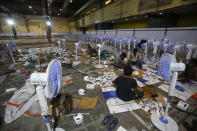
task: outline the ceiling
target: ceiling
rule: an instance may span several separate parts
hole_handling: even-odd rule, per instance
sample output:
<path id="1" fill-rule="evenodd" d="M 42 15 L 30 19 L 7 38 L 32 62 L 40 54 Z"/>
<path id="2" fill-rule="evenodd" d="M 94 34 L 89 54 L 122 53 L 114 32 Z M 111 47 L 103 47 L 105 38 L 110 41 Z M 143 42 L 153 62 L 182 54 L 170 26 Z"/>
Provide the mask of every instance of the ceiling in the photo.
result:
<path id="1" fill-rule="evenodd" d="M 1 0 L 0 3 L 0 13 L 3 14 L 12 14 L 29 15 L 33 15 L 37 16 L 48 15 L 58 17 L 70 17 L 78 10 L 90 0 Z"/>

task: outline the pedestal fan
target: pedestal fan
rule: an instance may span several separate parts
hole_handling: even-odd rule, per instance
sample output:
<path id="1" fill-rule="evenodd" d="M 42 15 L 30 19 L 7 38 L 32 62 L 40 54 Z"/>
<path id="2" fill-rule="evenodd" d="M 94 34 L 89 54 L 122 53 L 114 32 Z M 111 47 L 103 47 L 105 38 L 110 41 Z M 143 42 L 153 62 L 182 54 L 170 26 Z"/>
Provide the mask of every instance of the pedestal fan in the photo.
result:
<path id="1" fill-rule="evenodd" d="M 15 63 L 15 59 L 12 52 L 15 50 L 16 50 L 16 44 L 12 42 L 8 42 L 7 46 L 9 50 L 11 58 L 12 58 L 14 65 Z"/>
<path id="2" fill-rule="evenodd" d="M 50 126 L 49 118 L 47 117 L 49 108 L 48 110 L 47 98 L 51 99 L 50 100 L 50 101 L 58 94 L 60 89 L 62 85 L 62 70 L 60 62 L 56 60 L 52 60 L 49 64 L 47 68 L 47 69 L 46 73 L 42 73 L 36 72 L 31 74 L 30 78 L 31 84 L 35 85 L 36 87 L 36 92 L 38 96 L 40 104 L 42 110 L 42 114 L 45 120 L 45 121 L 48 131 L 52 131 L 52 130 Z M 61 129 L 60 127 L 59 129 Z"/>
<path id="3" fill-rule="evenodd" d="M 62 58 L 62 41 L 57 41 L 58 45 L 58 49 L 60 57 L 60 61 Z"/>
<path id="4" fill-rule="evenodd" d="M 170 84 L 168 91 L 169 99 L 168 99 L 164 115 L 162 116 L 156 113 L 153 113 L 151 116 L 151 120 L 154 125 L 155 126 L 162 131 L 178 131 L 178 126 L 176 122 L 169 116 L 168 117 L 168 112 L 171 102 L 171 97 L 175 96 L 174 95 L 174 91 L 179 71 L 184 71 L 185 69 L 185 64 L 183 63 L 177 63 L 175 58 L 176 57 L 168 53 L 164 53 L 166 54 L 163 54 L 159 62 L 159 67 L 158 69 L 160 74 L 163 78 L 163 79 L 168 81 Z"/>
<path id="5" fill-rule="evenodd" d="M 148 62 L 147 52 L 148 54 L 147 50 L 148 52 L 148 43 L 146 43 L 148 42 L 144 43 L 141 45 L 144 50 L 144 62 Z"/>
<path id="6" fill-rule="evenodd" d="M 196 48 L 197 48 L 197 46 L 190 44 L 184 43 L 184 52 L 186 55 L 187 53 L 186 58 L 188 64 L 190 60 L 191 59 L 193 50 Z M 197 53 L 194 53 L 194 57 L 195 55 Z"/>
<path id="7" fill-rule="evenodd" d="M 101 48 L 103 47 L 104 43 L 101 45 L 102 44 L 97 44 L 98 50 L 98 56 L 99 58 L 98 65 L 95 66 L 95 68 L 103 68 L 105 66 L 101 65 L 100 58 Z"/>
<path id="8" fill-rule="evenodd" d="M 76 42 L 75 45 L 75 61 L 73 62 L 73 66 L 75 66 L 81 63 L 78 59 L 78 49 L 82 48 L 81 47 L 82 42 L 80 41 L 78 42 Z"/>
<path id="9" fill-rule="evenodd" d="M 164 50 L 164 54 L 167 50 L 168 48 L 168 42 L 170 42 L 166 39 L 162 41 L 161 40 L 160 48 L 163 52 Z"/>
<path id="10" fill-rule="evenodd" d="M 128 44 L 128 50 L 127 59 L 130 59 L 131 52 L 130 49 L 131 45 L 130 47 L 131 43 L 131 39 L 129 39 L 127 40 Z"/>
<path id="11" fill-rule="evenodd" d="M 159 42 L 155 40 L 152 42 L 150 42 L 150 46 L 153 50 L 153 53 L 152 62 L 155 62 L 157 58 L 157 49 L 158 51 Z"/>
<path id="12" fill-rule="evenodd" d="M 66 51 L 66 39 L 62 39 L 62 42 L 64 46 L 64 50 Z"/>

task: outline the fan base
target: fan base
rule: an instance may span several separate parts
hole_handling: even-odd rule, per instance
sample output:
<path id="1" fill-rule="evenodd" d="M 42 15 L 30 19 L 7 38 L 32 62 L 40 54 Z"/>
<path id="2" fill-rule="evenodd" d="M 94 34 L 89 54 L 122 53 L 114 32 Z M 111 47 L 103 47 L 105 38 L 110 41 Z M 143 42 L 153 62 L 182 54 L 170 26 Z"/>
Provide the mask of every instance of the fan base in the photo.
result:
<path id="1" fill-rule="evenodd" d="M 100 65 L 97 65 L 94 67 L 99 69 L 104 67 L 105 66 L 98 64 Z"/>
<path id="2" fill-rule="evenodd" d="M 62 128 L 55 128 L 55 131 L 66 131 Z"/>
<path id="3" fill-rule="evenodd" d="M 72 65 L 72 66 L 76 66 L 80 64 L 82 62 L 78 61 L 74 61 Z"/>
<path id="4" fill-rule="evenodd" d="M 166 117 L 168 121 L 167 125 L 166 123 L 165 125 L 160 119 L 161 116 L 157 114 L 152 114 L 151 116 L 151 120 L 154 126 L 158 128 L 159 130 L 164 131 L 178 131 L 178 126 L 176 122 L 169 116 Z"/>

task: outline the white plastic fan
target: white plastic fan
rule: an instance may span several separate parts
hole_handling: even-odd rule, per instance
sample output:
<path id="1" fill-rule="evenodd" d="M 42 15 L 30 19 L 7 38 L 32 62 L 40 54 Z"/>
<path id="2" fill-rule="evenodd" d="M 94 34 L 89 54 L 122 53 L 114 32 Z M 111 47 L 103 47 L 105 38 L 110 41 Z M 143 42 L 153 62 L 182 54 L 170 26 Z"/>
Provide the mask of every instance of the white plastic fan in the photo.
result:
<path id="1" fill-rule="evenodd" d="M 136 47 L 137 41 L 134 37 L 133 42 L 133 49 L 137 48 Z"/>
<path id="2" fill-rule="evenodd" d="M 142 44 L 142 48 L 144 49 L 144 62 L 148 62 L 147 52 L 148 54 L 147 50 L 148 52 L 148 43 L 147 42 Z"/>
<path id="3" fill-rule="evenodd" d="M 184 43 L 184 51 L 187 55 L 186 56 L 187 63 L 189 63 L 190 59 L 191 59 L 193 50 L 196 49 L 196 52 L 195 50 L 194 54 L 194 58 L 197 53 L 197 51 L 196 47 L 197 49 L 197 46 L 195 45 Z"/>
<path id="4" fill-rule="evenodd" d="M 159 65 L 159 72 L 163 79 L 171 83 L 170 84 L 168 91 L 169 98 L 167 102 L 166 108 L 164 113 L 163 116 L 158 115 L 160 114 L 154 113 L 151 116 L 151 120 L 152 122 L 159 130 L 164 131 L 178 131 L 178 126 L 176 122 L 169 116 L 168 117 L 168 112 L 171 102 L 171 97 L 175 96 L 174 95 L 174 90 L 175 88 L 178 75 L 179 70 L 180 71 L 184 71 L 185 69 L 185 64 L 183 63 L 177 63 L 174 55 L 168 54 L 170 53 L 164 53 L 161 58 L 158 67 Z"/>
<path id="5" fill-rule="evenodd" d="M 62 41 L 59 40 L 58 42 L 57 40 L 59 52 L 60 58 L 61 61 L 62 57 Z"/>
<path id="6" fill-rule="evenodd" d="M 46 73 L 42 73 L 36 72 L 31 74 L 30 78 L 31 84 L 35 85 L 36 87 L 36 92 L 38 96 L 40 104 L 42 110 L 42 114 L 45 120 L 45 121 L 48 131 L 52 131 L 51 127 L 50 126 L 49 120 L 47 116 L 49 108 L 48 110 L 47 98 L 51 99 L 50 100 L 50 101 L 58 94 L 60 89 L 62 86 L 62 70 L 60 62 L 56 60 L 52 60 L 49 64 L 47 68 L 47 69 Z"/>
<path id="7" fill-rule="evenodd" d="M 156 41 L 151 42 L 150 47 L 153 48 L 153 54 L 152 61 L 156 61 L 157 57 L 157 52 L 159 44 L 159 42 L 155 40 Z"/>
<path id="8" fill-rule="evenodd" d="M 161 40 L 160 49 L 164 51 L 165 54 L 168 48 L 168 44 L 170 42 L 166 39 L 165 38 L 162 42 Z"/>
<path id="9" fill-rule="evenodd" d="M 122 52 L 122 48 L 123 44 L 122 40 L 123 41 L 121 38 L 119 43 L 120 53 L 119 51 L 120 55 Z"/>
<path id="10" fill-rule="evenodd" d="M 66 50 L 66 39 L 62 39 L 62 42 L 64 46 L 64 50 Z"/>
<path id="11" fill-rule="evenodd" d="M 15 59 L 12 52 L 15 50 L 16 50 L 16 44 L 12 42 L 8 42 L 7 46 L 9 50 L 11 58 L 12 58 L 14 65 L 15 63 Z"/>
<path id="12" fill-rule="evenodd" d="M 76 42 L 75 45 L 75 61 L 73 62 L 73 66 L 76 66 L 81 63 L 78 59 L 78 49 L 82 48 L 81 47 L 82 42 L 80 41 L 78 42 Z"/>
<path id="13" fill-rule="evenodd" d="M 128 41 L 128 50 L 127 59 L 130 59 L 131 51 L 130 52 L 131 43 L 131 39 L 126 40 Z"/>
<path id="14" fill-rule="evenodd" d="M 173 54 L 175 57 L 177 53 L 182 46 L 183 45 L 177 44 L 176 44 L 174 48 L 174 52 Z"/>
<path id="15" fill-rule="evenodd" d="M 105 66 L 101 65 L 100 59 L 101 49 L 104 45 L 104 41 L 103 44 L 97 44 L 97 46 L 99 49 L 98 50 L 98 54 L 99 60 L 98 65 L 94 66 L 97 68 L 103 68 Z"/>

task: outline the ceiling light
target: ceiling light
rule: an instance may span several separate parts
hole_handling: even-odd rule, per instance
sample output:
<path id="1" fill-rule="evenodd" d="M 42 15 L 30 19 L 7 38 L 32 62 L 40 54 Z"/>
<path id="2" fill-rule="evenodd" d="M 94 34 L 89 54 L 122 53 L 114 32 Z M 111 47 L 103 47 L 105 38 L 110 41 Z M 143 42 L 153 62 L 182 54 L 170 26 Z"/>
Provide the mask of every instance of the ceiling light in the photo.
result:
<path id="1" fill-rule="evenodd" d="M 112 0 L 106 0 L 105 3 L 106 5 L 112 2 Z"/>
<path id="2" fill-rule="evenodd" d="M 62 11 L 61 7 L 59 10 Z"/>
<path id="3" fill-rule="evenodd" d="M 30 4 L 29 8 L 32 9 L 32 6 Z"/>
<path id="4" fill-rule="evenodd" d="M 7 22 L 9 25 L 14 25 L 15 24 L 13 20 L 12 19 L 8 19 Z"/>
<path id="5" fill-rule="evenodd" d="M 36 14 L 36 11 L 32 12 L 35 14 Z"/>
<path id="6" fill-rule="evenodd" d="M 70 0 L 70 3 L 72 3 L 72 0 Z"/>
<path id="7" fill-rule="evenodd" d="M 50 21 L 46 21 L 46 25 L 49 26 L 51 26 L 51 22 Z"/>
<path id="8" fill-rule="evenodd" d="M 60 14 L 61 13 L 58 13 L 58 17 Z"/>
<path id="9" fill-rule="evenodd" d="M 158 14 L 162 15 L 164 13 L 161 12 Z"/>

